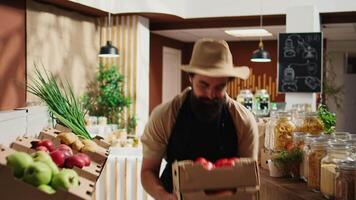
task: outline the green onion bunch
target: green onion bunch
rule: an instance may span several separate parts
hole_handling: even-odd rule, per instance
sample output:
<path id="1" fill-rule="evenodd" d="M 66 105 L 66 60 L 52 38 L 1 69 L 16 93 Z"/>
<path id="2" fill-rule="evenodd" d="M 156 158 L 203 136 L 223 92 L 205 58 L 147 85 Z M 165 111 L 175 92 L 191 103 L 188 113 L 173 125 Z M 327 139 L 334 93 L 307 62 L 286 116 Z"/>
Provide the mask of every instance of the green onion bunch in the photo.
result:
<path id="1" fill-rule="evenodd" d="M 50 114 L 55 118 L 57 122 L 69 128 L 77 135 L 82 138 L 91 139 L 91 137 L 85 127 L 85 120 L 84 118 L 85 114 L 84 110 L 82 106 L 76 98 L 73 91 L 68 82 L 64 85 L 60 79 L 58 85 L 53 74 L 45 71 L 43 75 L 38 69 L 35 65 L 35 78 L 31 77 L 30 79 L 32 83 L 27 85 L 28 91 L 32 94 L 38 97 L 47 104 Z"/>

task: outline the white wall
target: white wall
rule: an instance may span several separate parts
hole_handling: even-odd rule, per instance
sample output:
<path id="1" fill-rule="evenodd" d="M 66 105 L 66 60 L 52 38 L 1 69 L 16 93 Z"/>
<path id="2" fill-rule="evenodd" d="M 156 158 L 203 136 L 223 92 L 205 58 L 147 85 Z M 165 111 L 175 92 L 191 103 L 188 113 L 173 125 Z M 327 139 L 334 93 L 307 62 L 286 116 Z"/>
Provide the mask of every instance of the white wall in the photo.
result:
<path id="1" fill-rule="evenodd" d="M 134 48 L 137 49 L 137 77 L 135 81 L 137 81 L 136 86 L 136 111 L 138 119 L 136 130 L 137 135 L 140 136 L 143 132 L 145 124 L 148 120 L 149 114 L 149 49 L 150 43 L 149 20 L 146 18 L 140 17 L 138 18 L 137 37 L 137 47 Z"/>
<path id="2" fill-rule="evenodd" d="M 327 99 L 327 103 L 329 107 L 332 112 L 336 113 L 337 118 L 337 122 L 336 129 L 340 131 L 349 131 L 356 134 L 356 123 L 353 122 L 356 117 L 356 92 L 354 88 L 356 80 L 356 75 L 350 75 L 344 73 L 345 60 L 345 53 L 356 53 L 356 41 L 331 41 L 327 43 L 327 54 L 330 61 L 327 66 L 328 68 L 332 68 L 336 75 L 335 82 L 337 86 L 343 85 L 343 93 L 338 95 L 342 101 L 342 109 L 337 109 L 335 102 L 332 98 Z"/>
<path id="3" fill-rule="evenodd" d="M 144 12 L 163 13 L 175 15 L 185 18 L 213 17 L 234 16 L 243 16 L 260 15 L 260 5 L 262 5 L 263 10 L 263 14 L 285 14 L 288 7 L 308 5 L 315 5 L 318 10 L 323 13 L 327 12 L 356 11 L 356 0 L 292 0 L 294 1 L 281 0 L 232 0 L 183 0 L 107 0 L 97 1 L 93 0 L 70 0 L 79 3 L 106 11 L 110 11 L 113 13 L 131 13 Z"/>
<path id="4" fill-rule="evenodd" d="M 40 131 L 44 128 L 49 126 L 49 119 L 46 107 L 38 106 L 22 108 L 16 110 L 0 112 L 0 144 L 8 146 L 15 141 L 17 137 L 22 136 L 34 136 L 38 135 Z"/>

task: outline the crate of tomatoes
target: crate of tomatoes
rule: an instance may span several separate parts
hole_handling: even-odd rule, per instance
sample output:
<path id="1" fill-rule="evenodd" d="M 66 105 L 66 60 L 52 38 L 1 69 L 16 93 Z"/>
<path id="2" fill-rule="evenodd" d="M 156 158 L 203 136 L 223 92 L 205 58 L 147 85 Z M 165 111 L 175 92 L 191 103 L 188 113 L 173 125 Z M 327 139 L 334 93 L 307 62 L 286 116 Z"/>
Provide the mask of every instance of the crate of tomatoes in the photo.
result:
<path id="1" fill-rule="evenodd" d="M 233 200 L 238 199 L 251 200 L 258 199 L 260 182 L 259 178 L 258 165 L 256 160 L 245 158 L 226 158 L 218 160 L 213 163 L 203 158 L 197 158 L 195 161 L 189 160 L 174 162 L 172 167 L 174 191 L 179 200 Z"/>

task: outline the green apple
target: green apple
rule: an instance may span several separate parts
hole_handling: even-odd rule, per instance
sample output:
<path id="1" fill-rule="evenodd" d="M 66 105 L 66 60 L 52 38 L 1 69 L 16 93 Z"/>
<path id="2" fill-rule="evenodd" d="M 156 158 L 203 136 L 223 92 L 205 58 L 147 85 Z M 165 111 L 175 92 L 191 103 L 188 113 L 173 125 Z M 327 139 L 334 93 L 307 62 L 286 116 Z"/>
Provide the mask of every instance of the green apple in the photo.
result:
<path id="1" fill-rule="evenodd" d="M 32 156 L 34 161 L 40 161 L 45 163 L 51 168 L 52 172 L 53 175 L 58 173 L 59 171 L 59 170 L 57 166 L 53 161 L 51 157 L 47 152 L 42 151 L 39 151 L 35 152 Z"/>
<path id="2" fill-rule="evenodd" d="M 55 190 L 51 187 L 52 186 L 46 185 L 42 184 L 44 185 L 40 185 L 39 184 L 38 189 L 48 194 L 53 194 L 57 191 Z"/>
<path id="3" fill-rule="evenodd" d="M 49 184 L 51 181 L 52 175 L 52 171 L 50 167 L 45 163 L 40 161 L 35 161 L 26 168 L 24 173 L 23 180 L 28 183 L 37 187 L 38 186 L 44 184 Z"/>
<path id="4" fill-rule="evenodd" d="M 78 175 L 74 170 L 70 169 L 62 169 L 59 173 L 54 176 L 51 183 L 52 187 L 57 190 L 57 189 L 61 188 L 65 190 L 69 189 L 70 188 L 75 187 L 79 185 L 79 179 Z"/>
<path id="5" fill-rule="evenodd" d="M 22 178 L 25 170 L 33 161 L 32 157 L 28 154 L 23 152 L 15 152 L 7 157 L 7 165 L 11 167 L 13 169 L 13 173 L 15 177 L 20 178 Z"/>

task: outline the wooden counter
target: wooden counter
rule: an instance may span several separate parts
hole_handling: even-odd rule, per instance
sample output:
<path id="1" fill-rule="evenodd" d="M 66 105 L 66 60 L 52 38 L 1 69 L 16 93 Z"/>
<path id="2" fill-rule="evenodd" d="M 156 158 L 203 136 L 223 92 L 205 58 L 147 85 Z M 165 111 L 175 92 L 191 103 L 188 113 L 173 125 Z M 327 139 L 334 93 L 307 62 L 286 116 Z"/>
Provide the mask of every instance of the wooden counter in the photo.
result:
<path id="1" fill-rule="evenodd" d="M 307 188 L 307 184 L 303 182 L 298 180 L 294 180 L 286 178 L 276 178 L 270 177 L 267 170 L 260 169 L 260 179 L 261 183 L 260 194 L 260 200 L 325 200 L 321 193 L 317 193 L 313 192 Z"/>

